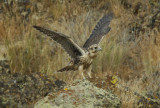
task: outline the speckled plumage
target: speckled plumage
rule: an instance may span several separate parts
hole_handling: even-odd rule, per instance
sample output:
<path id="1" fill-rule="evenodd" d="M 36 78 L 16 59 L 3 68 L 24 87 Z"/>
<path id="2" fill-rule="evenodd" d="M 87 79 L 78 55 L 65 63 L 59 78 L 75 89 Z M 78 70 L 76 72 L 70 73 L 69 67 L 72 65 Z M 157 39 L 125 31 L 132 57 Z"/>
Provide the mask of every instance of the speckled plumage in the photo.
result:
<path id="1" fill-rule="evenodd" d="M 71 61 L 68 66 L 65 67 L 57 71 L 57 72 L 70 71 L 74 71 L 79 70 L 79 71 L 82 75 L 84 79 L 85 77 L 83 73 L 86 72 L 88 73 L 88 77 L 91 77 L 91 65 L 93 60 L 96 56 L 98 51 L 102 49 L 98 46 L 100 41 L 102 40 L 103 36 L 105 36 L 110 30 L 111 29 L 109 25 L 111 20 L 112 20 L 113 14 L 114 13 L 109 13 L 105 15 L 104 15 L 97 24 L 93 30 L 90 36 L 85 43 L 82 48 L 75 43 L 71 38 L 65 35 L 54 31 L 48 30 L 44 28 L 37 26 L 32 26 L 41 32 L 45 34 L 61 45 L 67 53 L 68 53 L 72 60 Z"/>

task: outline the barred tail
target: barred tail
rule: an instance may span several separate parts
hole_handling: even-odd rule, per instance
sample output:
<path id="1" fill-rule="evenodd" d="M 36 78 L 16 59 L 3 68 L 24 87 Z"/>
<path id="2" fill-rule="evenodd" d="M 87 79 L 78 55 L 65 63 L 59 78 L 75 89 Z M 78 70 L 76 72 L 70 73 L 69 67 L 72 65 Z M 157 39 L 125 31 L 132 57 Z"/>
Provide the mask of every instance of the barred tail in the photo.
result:
<path id="1" fill-rule="evenodd" d="M 69 66 L 67 66 L 57 71 L 58 72 L 71 71 L 75 71 L 75 69 L 73 65 Z"/>

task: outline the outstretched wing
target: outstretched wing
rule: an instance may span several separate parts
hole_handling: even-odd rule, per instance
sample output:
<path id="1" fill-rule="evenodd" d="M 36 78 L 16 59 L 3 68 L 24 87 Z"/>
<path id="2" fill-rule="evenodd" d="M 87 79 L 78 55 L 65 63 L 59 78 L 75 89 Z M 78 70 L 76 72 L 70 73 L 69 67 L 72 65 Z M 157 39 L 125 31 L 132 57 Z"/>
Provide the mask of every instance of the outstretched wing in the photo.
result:
<path id="1" fill-rule="evenodd" d="M 113 17 L 113 13 L 110 13 L 106 14 L 106 15 L 102 17 L 93 30 L 90 36 L 85 43 L 83 47 L 83 48 L 87 48 L 92 45 L 95 44 L 99 44 L 99 43 L 103 37 L 105 35 L 109 32 L 111 28 L 109 27 L 110 21 L 111 21 Z"/>
<path id="2" fill-rule="evenodd" d="M 53 40 L 60 44 L 61 44 L 61 45 L 69 55 L 70 56 L 72 57 L 70 58 L 77 58 L 75 57 L 80 56 L 84 54 L 84 51 L 74 42 L 73 41 L 70 37 L 66 36 L 65 35 L 54 31 L 48 30 L 44 28 L 37 26 L 32 26 L 41 32 L 52 38 Z"/>

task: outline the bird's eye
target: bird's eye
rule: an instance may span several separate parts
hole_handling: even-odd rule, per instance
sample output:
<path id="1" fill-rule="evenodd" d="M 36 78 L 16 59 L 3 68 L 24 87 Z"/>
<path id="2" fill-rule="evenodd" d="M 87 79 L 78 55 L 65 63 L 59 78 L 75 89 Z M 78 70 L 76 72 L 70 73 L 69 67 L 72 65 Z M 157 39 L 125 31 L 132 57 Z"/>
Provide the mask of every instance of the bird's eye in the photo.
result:
<path id="1" fill-rule="evenodd" d="M 97 49 L 97 47 L 94 48 Z"/>

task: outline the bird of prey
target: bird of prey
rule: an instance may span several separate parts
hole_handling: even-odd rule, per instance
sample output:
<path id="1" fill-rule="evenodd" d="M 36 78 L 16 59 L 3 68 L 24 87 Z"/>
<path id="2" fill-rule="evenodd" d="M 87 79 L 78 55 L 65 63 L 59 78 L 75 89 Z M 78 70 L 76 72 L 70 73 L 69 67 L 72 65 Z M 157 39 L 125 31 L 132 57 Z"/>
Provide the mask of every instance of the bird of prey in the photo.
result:
<path id="1" fill-rule="evenodd" d="M 32 26 L 41 32 L 45 34 L 58 43 L 59 43 L 68 54 L 71 58 L 71 62 L 65 67 L 57 71 L 57 72 L 70 71 L 74 71 L 78 70 L 81 74 L 84 80 L 85 78 L 85 77 L 83 73 L 87 73 L 88 75 L 86 76 L 92 78 L 91 73 L 91 65 L 93 61 L 93 59 L 97 56 L 97 52 L 101 50 L 99 44 L 103 37 L 111 30 L 110 25 L 110 23 L 113 17 L 113 13 L 110 12 L 102 17 L 97 24 L 93 30 L 91 34 L 83 46 L 83 48 L 82 48 L 75 43 L 71 38 L 63 34 L 53 31 L 37 26 Z"/>

